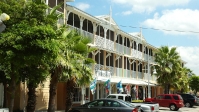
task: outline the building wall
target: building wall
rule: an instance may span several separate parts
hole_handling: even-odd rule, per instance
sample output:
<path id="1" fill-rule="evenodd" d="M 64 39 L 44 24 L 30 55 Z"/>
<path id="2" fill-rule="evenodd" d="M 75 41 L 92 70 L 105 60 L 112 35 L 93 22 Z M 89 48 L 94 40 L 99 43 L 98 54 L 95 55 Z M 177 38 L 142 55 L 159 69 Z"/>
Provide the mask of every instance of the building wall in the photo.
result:
<path id="1" fill-rule="evenodd" d="M 40 86 L 36 89 L 37 93 L 36 91 L 37 99 L 36 98 L 37 101 L 36 110 L 47 110 L 48 108 L 49 94 L 49 90 L 50 80 L 48 77 L 47 79 L 44 83 L 39 85 Z M 56 110 L 56 107 L 55 108 Z"/>
<path id="2" fill-rule="evenodd" d="M 57 110 L 65 110 L 65 106 L 66 96 L 65 97 L 66 89 L 66 84 L 64 83 L 58 83 L 57 90 L 57 95 L 58 93 L 57 98 Z"/>
<path id="3" fill-rule="evenodd" d="M 48 106 L 49 96 L 49 87 L 50 81 L 48 77 L 47 80 L 41 84 L 40 83 L 37 89 L 36 87 L 36 97 L 37 95 L 36 99 L 37 103 L 36 101 L 36 109 L 34 110 L 47 110 Z M 20 83 L 18 87 L 17 86 L 15 101 L 14 106 L 14 110 L 24 110 L 25 106 L 26 108 L 28 98 L 28 94 L 27 96 L 28 91 L 27 84 L 25 83 Z"/>

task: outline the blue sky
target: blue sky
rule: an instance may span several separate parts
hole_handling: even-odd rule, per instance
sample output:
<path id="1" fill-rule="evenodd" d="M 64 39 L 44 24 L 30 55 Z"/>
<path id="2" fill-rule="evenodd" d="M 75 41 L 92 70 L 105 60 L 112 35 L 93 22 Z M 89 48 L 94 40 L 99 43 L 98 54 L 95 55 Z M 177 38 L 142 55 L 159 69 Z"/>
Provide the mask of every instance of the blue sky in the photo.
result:
<path id="1" fill-rule="evenodd" d="M 73 2 L 68 2 L 67 4 L 74 6 L 94 16 L 105 15 L 109 15 L 111 11 L 112 17 L 120 28 L 122 30 L 128 33 L 140 32 L 140 27 L 142 27 L 142 33 L 148 43 L 154 46 L 158 47 L 167 45 L 171 47 L 175 46 L 177 49 L 182 59 L 188 64 L 184 65 L 189 68 L 197 75 L 199 75 L 199 10 L 198 3 L 199 5 L 199 0 L 76 0 Z"/>

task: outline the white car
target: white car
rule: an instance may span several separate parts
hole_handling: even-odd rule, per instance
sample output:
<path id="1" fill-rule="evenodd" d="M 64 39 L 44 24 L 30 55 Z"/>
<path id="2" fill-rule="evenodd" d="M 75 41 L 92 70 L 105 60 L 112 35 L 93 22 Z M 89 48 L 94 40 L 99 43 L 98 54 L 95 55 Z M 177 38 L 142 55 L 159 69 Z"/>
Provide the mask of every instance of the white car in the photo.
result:
<path id="1" fill-rule="evenodd" d="M 140 105 L 141 107 L 141 112 L 159 112 L 159 104 L 158 103 L 144 102 L 139 102 L 137 103 L 130 103 L 135 106 L 136 106 Z M 125 101 L 132 102 L 131 95 L 127 94 L 110 94 L 106 97 L 109 98 L 111 98 L 120 99 Z"/>

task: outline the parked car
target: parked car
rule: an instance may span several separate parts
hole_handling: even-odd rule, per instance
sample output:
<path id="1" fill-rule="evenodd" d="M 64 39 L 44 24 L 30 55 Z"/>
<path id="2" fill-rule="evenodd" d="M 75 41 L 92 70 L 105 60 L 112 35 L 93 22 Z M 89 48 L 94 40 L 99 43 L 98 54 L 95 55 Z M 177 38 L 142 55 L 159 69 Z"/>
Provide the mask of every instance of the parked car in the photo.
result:
<path id="1" fill-rule="evenodd" d="M 197 97 L 193 95 L 189 94 L 180 94 L 184 101 L 184 105 L 187 107 L 194 107 L 192 106 L 197 105 Z"/>
<path id="2" fill-rule="evenodd" d="M 176 94 L 162 94 L 160 95 L 159 95 L 153 98 L 147 98 L 143 101 L 148 102 L 154 102 L 159 103 L 159 106 L 162 107 L 168 107 L 171 109 L 169 110 L 175 111 L 180 110 L 178 109 L 184 106 L 182 97 L 180 95 Z"/>
<path id="3" fill-rule="evenodd" d="M 72 109 L 68 112 L 141 112 L 140 110 L 140 106 L 134 106 L 131 104 L 122 100 L 118 99 L 98 99 L 93 101 L 92 101 L 82 105 L 71 108 Z"/>
<path id="4" fill-rule="evenodd" d="M 196 104 L 198 107 L 199 105 L 199 96 L 195 96 L 197 97 Z"/>
<path id="5" fill-rule="evenodd" d="M 138 102 L 132 102 L 132 98 L 131 98 L 130 94 L 110 94 L 106 97 L 109 98 L 119 99 L 129 102 L 131 102 L 132 105 L 137 106 L 141 106 L 141 112 L 158 112 L 159 110 L 159 104 L 157 103 L 152 103 Z"/>

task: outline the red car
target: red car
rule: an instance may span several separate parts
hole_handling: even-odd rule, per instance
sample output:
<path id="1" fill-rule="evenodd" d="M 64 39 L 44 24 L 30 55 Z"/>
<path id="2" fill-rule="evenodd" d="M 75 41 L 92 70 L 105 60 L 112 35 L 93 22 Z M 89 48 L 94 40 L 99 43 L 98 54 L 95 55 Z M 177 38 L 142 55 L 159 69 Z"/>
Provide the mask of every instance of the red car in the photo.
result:
<path id="1" fill-rule="evenodd" d="M 147 98 L 143 101 L 148 102 L 152 102 L 159 103 L 159 106 L 162 107 L 168 107 L 171 109 L 169 110 L 176 111 L 180 109 L 178 108 L 184 107 L 183 100 L 181 96 L 177 94 L 163 94 L 159 95 L 153 98 Z"/>

